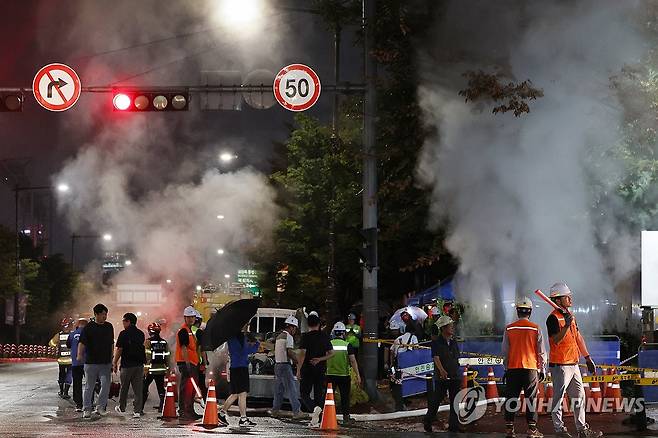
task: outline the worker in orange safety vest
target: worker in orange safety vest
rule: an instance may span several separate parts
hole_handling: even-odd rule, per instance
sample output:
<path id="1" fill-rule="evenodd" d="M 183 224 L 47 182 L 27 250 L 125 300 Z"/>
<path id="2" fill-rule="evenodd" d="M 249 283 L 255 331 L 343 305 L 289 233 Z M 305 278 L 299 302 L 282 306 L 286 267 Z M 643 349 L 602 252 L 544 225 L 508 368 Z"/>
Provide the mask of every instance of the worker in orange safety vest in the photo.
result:
<path id="1" fill-rule="evenodd" d="M 505 388 L 507 400 L 516 399 L 518 404 L 518 400 L 521 390 L 524 391 L 526 403 L 529 404 L 526 411 L 529 438 L 543 438 L 537 427 L 538 416 L 537 411 L 537 400 L 538 384 L 545 379 L 545 369 L 547 356 L 541 331 L 538 325 L 530 320 L 533 304 L 529 298 L 525 297 L 516 302 L 517 320 L 507 326 L 503 334 L 502 350 L 504 359 L 505 373 Z M 504 416 L 506 424 L 506 438 L 515 438 L 514 423 L 515 412 L 507 401 L 505 405 Z"/>
<path id="2" fill-rule="evenodd" d="M 546 322 L 550 345 L 549 364 L 553 385 L 554 392 L 551 407 L 551 414 L 554 427 L 557 435 L 563 437 L 571 437 L 564 424 L 562 416 L 562 401 L 566 392 L 574 404 L 573 408 L 578 438 L 589 438 L 602 436 L 602 432 L 590 429 L 585 420 L 585 394 L 581 375 L 578 363 L 581 355 L 585 358 L 588 370 L 592 375 L 596 374 L 596 367 L 587 349 L 584 339 L 580 333 L 574 317 L 569 309 L 572 305 L 572 292 L 564 282 L 556 282 L 550 289 L 550 299 L 560 307 L 553 311 L 548 317 Z"/>

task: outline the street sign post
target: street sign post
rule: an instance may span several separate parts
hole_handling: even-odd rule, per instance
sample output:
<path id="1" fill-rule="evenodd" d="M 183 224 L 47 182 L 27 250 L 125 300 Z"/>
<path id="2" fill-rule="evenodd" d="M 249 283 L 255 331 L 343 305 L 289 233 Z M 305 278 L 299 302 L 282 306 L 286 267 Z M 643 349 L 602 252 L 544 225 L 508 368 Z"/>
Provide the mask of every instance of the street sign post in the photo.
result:
<path id="1" fill-rule="evenodd" d="M 73 69 L 66 65 L 57 63 L 53 63 L 43 67 L 38 71 L 33 80 L 32 89 L 36 100 L 41 106 L 50 111 L 64 111 L 70 109 L 78 100 L 82 91 L 81 82 L 78 75 Z"/>
<path id="2" fill-rule="evenodd" d="M 276 76 L 274 81 L 273 88 L 275 97 L 279 104 L 288 110 L 297 112 L 306 110 L 312 107 L 318 100 L 320 95 L 321 87 L 319 76 L 308 66 L 301 64 L 291 64 L 281 69 Z"/>

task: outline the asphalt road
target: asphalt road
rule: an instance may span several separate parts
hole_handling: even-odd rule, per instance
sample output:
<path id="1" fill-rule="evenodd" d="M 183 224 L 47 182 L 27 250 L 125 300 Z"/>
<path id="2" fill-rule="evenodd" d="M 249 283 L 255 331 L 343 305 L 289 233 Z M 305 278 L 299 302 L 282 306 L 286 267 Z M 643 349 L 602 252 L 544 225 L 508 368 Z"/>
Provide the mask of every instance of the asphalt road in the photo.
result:
<path id="1" fill-rule="evenodd" d="M 96 416 L 91 420 L 82 420 L 81 413 L 75 412 L 72 401 L 63 400 L 57 396 L 57 364 L 52 362 L 0 363 L 0 437 L 118 437 L 183 437 L 215 435 L 234 437 L 263 436 L 268 437 L 307 437 L 311 436 L 344 438 L 408 438 L 430 436 L 421 432 L 408 430 L 392 429 L 382 422 L 370 423 L 358 423 L 354 428 L 342 429 L 336 433 L 323 433 L 311 429 L 305 424 L 265 417 L 254 417 L 257 426 L 247 431 L 231 428 L 221 428 L 207 431 L 192 424 L 181 424 L 176 421 L 167 423 L 157 419 L 157 412 L 150 407 L 157 402 L 150 398 L 146 409 L 147 415 L 139 419 L 120 416 L 113 411 L 117 401 L 109 400 L 108 415 L 103 418 Z M 474 434 L 459 434 L 440 433 L 435 434 L 447 438 L 492 437 L 501 438 L 503 434 L 486 433 Z M 237 424 L 238 417 L 229 417 L 231 424 Z M 642 436 L 658 436 L 655 432 Z"/>

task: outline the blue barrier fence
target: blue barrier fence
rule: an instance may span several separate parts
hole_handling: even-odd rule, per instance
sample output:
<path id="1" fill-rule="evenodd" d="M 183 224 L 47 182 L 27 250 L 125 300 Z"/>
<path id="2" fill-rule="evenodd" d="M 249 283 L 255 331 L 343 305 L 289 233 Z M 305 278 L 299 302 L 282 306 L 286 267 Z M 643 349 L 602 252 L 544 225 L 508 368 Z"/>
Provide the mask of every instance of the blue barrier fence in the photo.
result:
<path id="1" fill-rule="evenodd" d="M 430 350 L 423 349 L 421 350 L 410 350 L 399 354 L 398 359 L 399 368 L 403 371 L 402 391 L 403 397 L 420 394 L 426 392 L 427 379 L 413 376 L 418 375 L 427 376 L 433 374 L 433 364 Z M 620 339 L 615 336 L 598 336 L 585 339 L 593 360 L 597 363 L 619 365 L 620 361 Z M 463 358 L 469 358 L 484 357 L 488 355 L 501 356 L 502 352 L 502 337 L 471 337 L 458 342 Z M 487 377 L 489 367 L 493 369 L 495 377 L 502 378 L 505 371 L 503 365 L 486 365 L 470 365 L 469 369 L 477 372 L 479 377 Z M 658 350 L 656 350 L 656 359 L 658 362 Z M 545 346 L 548 354 L 548 345 Z"/>
<path id="2" fill-rule="evenodd" d="M 658 349 L 658 344 L 643 344 L 638 351 L 638 366 L 641 368 L 650 368 L 654 369 L 658 368 Z M 658 402 L 658 387 L 652 386 L 643 386 L 643 395 L 646 402 L 650 403 L 654 403 Z M 645 372 L 645 377 L 654 377 L 654 374 L 648 375 Z"/>

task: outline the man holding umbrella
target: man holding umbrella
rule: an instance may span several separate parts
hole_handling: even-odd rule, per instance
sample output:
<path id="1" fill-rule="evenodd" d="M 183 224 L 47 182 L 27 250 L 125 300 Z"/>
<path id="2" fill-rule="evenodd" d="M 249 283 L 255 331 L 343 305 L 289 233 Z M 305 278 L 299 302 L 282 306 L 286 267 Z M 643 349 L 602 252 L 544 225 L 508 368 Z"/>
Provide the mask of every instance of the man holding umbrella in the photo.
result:
<path id="1" fill-rule="evenodd" d="M 200 360 L 197 348 L 197 341 L 191 329 L 195 322 L 197 314 L 196 310 L 191 306 L 187 306 L 184 310 L 183 314 L 185 322 L 177 333 L 175 359 L 180 373 L 179 396 L 179 416 L 183 419 L 192 420 L 196 420 L 202 417 L 194 412 L 194 386 L 198 380 L 199 376 L 199 366 Z"/>

